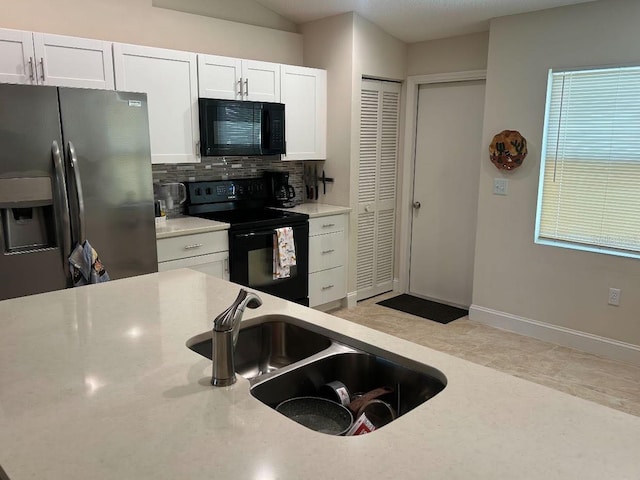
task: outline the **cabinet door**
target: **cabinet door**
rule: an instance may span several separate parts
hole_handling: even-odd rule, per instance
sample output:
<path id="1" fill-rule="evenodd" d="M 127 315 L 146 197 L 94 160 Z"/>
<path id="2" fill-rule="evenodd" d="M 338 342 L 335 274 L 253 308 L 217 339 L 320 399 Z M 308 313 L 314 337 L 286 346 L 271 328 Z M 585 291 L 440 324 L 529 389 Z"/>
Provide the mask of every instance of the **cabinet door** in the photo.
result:
<path id="1" fill-rule="evenodd" d="M 114 44 L 114 60 L 116 89 L 120 90 L 146 93 L 148 98 L 149 122 L 152 163 L 187 163 L 200 161 L 197 146 L 199 140 L 197 75 L 196 54 L 194 53 L 122 44 Z"/>
<path id="2" fill-rule="evenodd" d="M 158 267 L 159 272 L 182 268 L 188 268 L 199 271 L 214 277 L 229 280 L 229 256 L 228 251 L 218 253 L 198 256 L 163 262 L 159 262 Z"/>
<path id="3" fill-rule="evenodd" d="M 282 88 L 281 93 L 282 103 L 285 103 L 287 154 L 281 158 L 287 160 L 307 160 L 326 159 L 326 108 L 327 96 L 326 71 L 322 70 L 293 66 L 283 65 L 281 71 Z"/>
<path id="4" fill-rule="evenodd" d="M 238 100 L 242 100 L 242 79 L 241 60 L 234 58 L 209 55 L 198 54 L 198 70 L 199 96 L 203 98 L 209 98 Z"/>
<path id="5" fill-rule="evenodd" d="M 0 83 L 29 84 L 36 84 L 35 75 L 35 58 L 33 50 L 33 46 L 32 33 L 30 32 L 16 30 L 0 29 Z"/>
<path id="6" fill-rule="evenodd" d="M 281 94 L 280 65 L 273 63 L 248 60 L 242 60 L 243 91 L 244 99 L 252 101 L 274 102 L 279 103 L 281 99 Z"/>
<path id="7" fill-rule="evenodd" d="M 111 43 L 97 40 L 38 33 L 34 33 L 33 38 L 35 54 L 37 80 L 39 84 L 56 86 L 89 88 L 113 90 L 114 86 L 113 60 L 112 56 Z"/>

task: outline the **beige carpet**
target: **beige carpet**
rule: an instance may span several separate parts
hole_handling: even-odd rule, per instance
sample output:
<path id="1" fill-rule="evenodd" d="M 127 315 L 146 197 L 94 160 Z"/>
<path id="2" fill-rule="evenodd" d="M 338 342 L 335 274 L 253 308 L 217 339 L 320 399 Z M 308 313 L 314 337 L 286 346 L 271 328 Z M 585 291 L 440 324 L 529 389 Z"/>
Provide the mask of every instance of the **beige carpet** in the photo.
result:
<path id="1" fill-rule="evenodd" d="M 359 302 L 356 308 L 333 310 L 331 314 L 410 341 L 540 384 L 640 417 L 640 368 L 523 336 L 503 331 L 474 322 L 465 317 L 444 325 L 381 306 L 374 303 L 396 294 L 387 294 Z"/>

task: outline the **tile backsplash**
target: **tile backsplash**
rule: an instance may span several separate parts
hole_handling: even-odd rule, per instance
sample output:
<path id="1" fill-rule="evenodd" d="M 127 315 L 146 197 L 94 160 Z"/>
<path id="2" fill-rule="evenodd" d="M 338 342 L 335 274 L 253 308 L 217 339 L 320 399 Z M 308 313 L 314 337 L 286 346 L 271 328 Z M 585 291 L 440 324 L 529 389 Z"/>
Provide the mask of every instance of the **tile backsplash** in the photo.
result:
<path id="1" fill-rule="evenodd" d="M 264 171 L 284 171 L 289 172 L 289 182 L 294 187 L 296 195 L 294 199 L 296 204 L 303 203 L 304 199 L 303 166 L 303 161 L 282 161 L 277 157 L 238 158 L 234 157 L 203 157 L 201 163 L 187 164 L 156 164 L 152 165 L 153 180 L 154 184 L 173 182 L 204 181 L 262 177 Z M 167 214 L 185 213 L 182 209 L 175 209 Z"/>

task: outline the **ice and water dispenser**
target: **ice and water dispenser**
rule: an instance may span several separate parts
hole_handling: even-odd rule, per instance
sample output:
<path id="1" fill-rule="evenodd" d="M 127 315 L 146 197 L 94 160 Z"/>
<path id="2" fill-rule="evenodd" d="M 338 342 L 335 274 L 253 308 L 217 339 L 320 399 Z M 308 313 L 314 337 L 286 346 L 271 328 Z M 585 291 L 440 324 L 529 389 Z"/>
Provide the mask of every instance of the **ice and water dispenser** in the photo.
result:
<path id="1" fill-rule="evenodd" d="M 0 179 L 0 214 L 2 225 L 2 247 L 5 254 L 26 253 L 30 251 L 39 249 L 57 247 L 55 218 L 51 177 L 20 177 Z"/>

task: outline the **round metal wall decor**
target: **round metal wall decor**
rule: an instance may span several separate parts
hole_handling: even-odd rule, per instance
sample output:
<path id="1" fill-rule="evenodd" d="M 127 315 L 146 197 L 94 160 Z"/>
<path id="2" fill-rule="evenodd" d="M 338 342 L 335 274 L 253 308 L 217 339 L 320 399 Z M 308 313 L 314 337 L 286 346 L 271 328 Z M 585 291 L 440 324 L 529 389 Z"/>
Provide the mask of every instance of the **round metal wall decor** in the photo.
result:
<path id="1" fill-rule="evenodd" d="M 518 131 L 512 130 L 505 130 L 494 136 L 489 148 L 490 158 L 493 164 L 499 169 L 509 171 L 521 166 L 527 154 L 527 144 L 526 140 Z"/>

